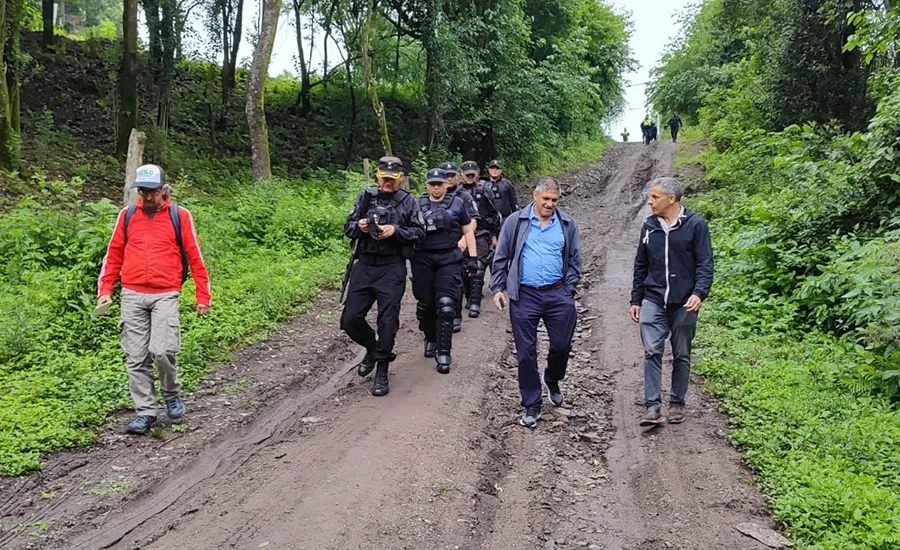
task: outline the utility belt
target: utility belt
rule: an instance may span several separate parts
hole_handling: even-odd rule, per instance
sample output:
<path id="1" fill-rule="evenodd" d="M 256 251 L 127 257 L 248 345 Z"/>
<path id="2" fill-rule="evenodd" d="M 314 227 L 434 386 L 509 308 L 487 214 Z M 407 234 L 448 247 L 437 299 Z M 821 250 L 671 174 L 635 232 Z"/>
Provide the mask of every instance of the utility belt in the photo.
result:
<path id="1" fill-rule="evenodd" d="M 552 290 L 561 287 L 564 283 L 564 279 L 561 278 L 557 281 L 553 283 L 546 285 L 536 287 L 527 285 L 522 285 L 524 287 L 540 291 Z"/>
<path id="2" fill-rule="evenodd" d="M 358 257 L 360 262 L 366 265 L 374 266 L 389 265 L 398 263 L 402 263 L 406 260 L 403 255 L 398 253 L 393 255 L 386 256 L 370 254 L 362 254 Z"/>
<path id="3" fill-rule="evenodd" d="M 451 253 L 455 250 L 459 250 L 457 246 L 453 246 L 451 247 L 425 248 L 421 248 L 417 249 L 417 252 L 433 254 L 447 253 Z"/>

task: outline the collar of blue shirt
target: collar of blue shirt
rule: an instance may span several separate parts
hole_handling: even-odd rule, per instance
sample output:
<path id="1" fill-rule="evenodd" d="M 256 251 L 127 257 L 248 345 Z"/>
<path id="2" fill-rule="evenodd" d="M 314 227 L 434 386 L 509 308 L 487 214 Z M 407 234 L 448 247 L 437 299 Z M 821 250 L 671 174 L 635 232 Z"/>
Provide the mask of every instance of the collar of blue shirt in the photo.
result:
<path id="1" fill-rule="evenodd" d="M 533 203 L 529 209 L 529 216 L 533 226 L 535 221 L 540 227 L 540 219 L 534 212 L 535 205 Z M 559 217 L 557 212 L 555 209 L 550 222 L 548 225 L 548 227 L 559 221 Z"/>

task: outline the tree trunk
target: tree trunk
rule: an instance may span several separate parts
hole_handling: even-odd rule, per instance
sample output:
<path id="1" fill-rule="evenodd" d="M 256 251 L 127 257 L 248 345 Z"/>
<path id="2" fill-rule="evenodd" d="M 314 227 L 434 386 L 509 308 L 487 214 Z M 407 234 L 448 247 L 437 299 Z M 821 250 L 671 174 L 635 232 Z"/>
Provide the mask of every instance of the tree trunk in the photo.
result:
<path id="1" fill-rule="evenodd" d="M 12 126 L 10 98 L 6 80 L 7 70 L 5 58 L 2 54 L 7 44 L 9 23 L 8 18 L 11 14 L 7 13 L 8 6 L 6 1 L 0 1 L 0 170 L 11 172 L 17 167 L 16 140 L 15 134 Z"/>
<path id="2" fill-rule="evenodd" d="M 143 153 L 146 141 L 146 136 L 143 132 L 133 129 L 129 135 L 125 175 L 125 181 L 123 193 L 123 202 L 126 207 L 136 204 L 138 196 L 137 191 L 132 186 L 136 178 L 136 170 L 143 164 Z"/>
<path id="3" fill-rule="evenodd" d="M 11 126 L 16 138 L 17 150 L 15 156 L 19 156 L 18 150 L 19 138 L 21 134 L 20 109 L 21 89 L 21 65 L 20 24 L 25 0 L 7 0 L 7 5 L 9 25 L 9 47 L 3 48 L 11 60 L 9 89 L 10 115 Z"/>
<path id="4" fill-rule="evenodd" d="M 44 49 L 47 49 L 54 44 L 54 28 L 53 13 L 55 4 L 54 0 L 42 0 L 42 20 L 43 24 L 42 33 L 42 41 Z"/>
<path id="5" fill-rule="evenodd" d="M 65 5 L 65 0 L 59 0 L 59 6 L 57 12 L 57 25 L 65 29 L 65 18 L 66 14 Z"/>
<path id="6" fill-rule="evenodd" d="M 301 88 L 298 97 L 298 102 L 301 106 L 301 116 L 307 116 L 311 111 L 309 67 L 306 60 L 303 44 L 301 11 L 304 0 L 293 0 L 293 7 L 295 18 L 296 34 L 296 38 L 298 50 L 298 59 L 300 64 L 301 78 Z"/>
<path id="7" fill-rule="evenodd" d="M 138 115 L 138 104 L 136 79 L 137 67 L 137 22 L 138 0 L 124 0 L 123 11 L 123 47 L 122 60 L 119 72 L 119 91 L 120 97 L 117 148 L 117 154 L 118 158 L 124 158 L 127 153 L 129 137 L 132 129 L 136 128 Z"/>
<path id="8" fill-rule="evenodd" d="M 233 0 L 224 0 L 222 11 L 222 36 L 223 52 L 222 87 L 222 109 L 220 123 L 221 130 L 225 131 L 227 127 L 228 113 L 228 107 L 230 103 L 230 97 L 236 85 L 236 67 L 238 51 L 242 38 L 242 24 L 244 0 L 237 0 L 235 4 Z"/>
<path id="9" fill-rule="evenodd" d="M 271 167 L 265 109 L 265 85 L 275 37 L 281 4 L 281 0 L 264 0 L 261 21 L 259 37 L 254 51 L 249 80 L 246 106 L 245 110 L 250 131 L 253 173 L 256 181 L 271 179 Z"/>
<path id="10" fill-rule="evenodd" d="M 440 64 L 441 60 L 438 52 L 437 37 L 439 22 L 439 16 L 443 4 L 442 0 L 430 0 L 427 5 L 427 18 L 422 40 L 426 55 L 426 65 L 425 88 L 427 103 L 427 119 L 428 119 L 426 140 L 429 150 L 433 149 L 443 130 L 443 121 L 442 112 L 444 108 L 445 100 L 444 88 L 440 83 L 441 69 Z"/>
<path id="11" fill-rule="evenodd" d="M 377 95 L 377 89 L 372 70 L 368 49 L 369 38 L 372 28 L 373 0 L 368 0 L 368 5 L 365 17 L 365 21 L 361 33 L 361 47 L 364 76 L 364 81 L 371 98 L 374 112 L 379 123 L 382 143 L 386 155 L 391 156 L 392 152 L 385 115 L 384 107 Z"/>
<path id="12" fill-rule="evenodd" d="M 355 143 L 357 113 L 358 111 L 350 57 L 349 51 L 345 60 L 345 65 L 347 76 L 347 83 L 349 91 L 350 103 L 350 116 L 348 136 L 345 142 L 345 167 L 349 167 L 352 158 L 352 154 Z"/>

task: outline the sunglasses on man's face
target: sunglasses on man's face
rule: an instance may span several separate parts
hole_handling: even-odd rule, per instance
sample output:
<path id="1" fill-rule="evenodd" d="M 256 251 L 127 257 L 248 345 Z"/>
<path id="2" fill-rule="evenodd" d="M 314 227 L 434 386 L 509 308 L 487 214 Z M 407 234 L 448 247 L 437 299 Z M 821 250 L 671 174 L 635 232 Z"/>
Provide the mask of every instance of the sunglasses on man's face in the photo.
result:
<path id="1" fill-rule="evenodd" d="M 147 189 L 149 188 L 139 188 L 138 191 L 141 196 L 149 197 L 154 196 L 161 192 L 161 188 Z"/>

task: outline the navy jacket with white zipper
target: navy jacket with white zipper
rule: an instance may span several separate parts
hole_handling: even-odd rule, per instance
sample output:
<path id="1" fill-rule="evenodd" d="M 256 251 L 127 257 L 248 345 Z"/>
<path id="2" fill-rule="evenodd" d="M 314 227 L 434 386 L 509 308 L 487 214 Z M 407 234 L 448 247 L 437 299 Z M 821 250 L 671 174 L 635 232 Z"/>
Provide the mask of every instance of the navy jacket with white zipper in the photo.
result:
<path id="1" fill-rule="evenodd" d="M 641 305 L 643 299 L 648 299 L 661 306 L 683 306 L 692 293 L 705 300 L 709 294 L 713 279 L 713 256 L 709 228 L 701 217 L 685 208 L 667 234 L 656 216 L 652 215 L 646 219 L 641 229 L 640 240 L 634 263 L 634 274 L 631 301 L 632 305 Z"/>

